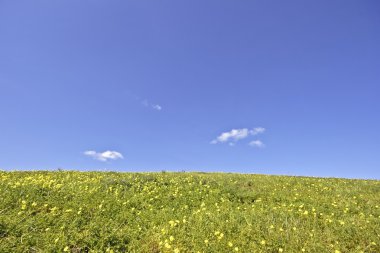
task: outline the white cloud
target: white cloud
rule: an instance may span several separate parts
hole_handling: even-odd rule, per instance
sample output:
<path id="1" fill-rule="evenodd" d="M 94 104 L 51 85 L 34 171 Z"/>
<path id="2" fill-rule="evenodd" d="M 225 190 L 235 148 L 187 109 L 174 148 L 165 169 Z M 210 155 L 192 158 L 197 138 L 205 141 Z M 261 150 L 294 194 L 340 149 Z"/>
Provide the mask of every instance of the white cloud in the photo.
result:
<path id="1" fill-rule="evenodd" d="M 151 106 L 153 107 L 152 108 L 159 111 L 163 109 L 162 108 L 160 105 L 156 104 Z"/>
<path id="2" fill-rule="evenodd" d="M 249 134 L 249 130 L 246 128 L 242 128 L 244 129 L 232 129 L 231 131 L 220 134 L 217 138 L 210 142 L 213 144 L 220 143 L 221 143 L 229 141 L 238 141 L 238 140 L 246 138 Z"/>
<path id="3" fill-rule="evenodd" d="M 122 159 L 124 158 L 122 154 L 118 152 L 114 151 L 108 151 L 110 150 L 106 151 L 101 153 L 99 153 L 95 151 L 85 151 L 84 154 L 85 155 L 89 156 L 97 160 L 101 161 L 114 160 L 118 159 Z"/>
<path id="4" fill-rule="evenodd" d="M 249 145 L 253 147 L 256 147 L 261 148 L 265 147 L 265 145 L 262 141 L 258 140 L 254 140 L 250 142 Z"/>
<path id="5" fill-rule="evenodd" d="M 232 146 L 231 143 L 237 142 L 239 140 L 246 138 L 251 135 L 257 135 L 265 132 L 265 128 L 261 127 L 257 127 L 250 130 L 248 128 L 236 129 L 232 129 L 232 130 L 228 132 L 224 132 L 221 134 L 215 139 L 211 141 L 211 144 L 215 144 L 220 143 L 229 142 L 229 145 Z"/>
<path id="6" fill-rule="evenodd" d="M 251 136 L 252 135 L 257 135 L 265 132 L 266 129 L 262 127 L 257 127 L 253 129 L 250 131 Z"/>
<path id="7" fill-rule="evenodd" d="M 141 101 L 142 105 L 146 107 L 149 107 L 155 110 L 160 111 L 162 110 L 162 106 L 158 104 L 154 104 L 150 103 L 147 99 L 145 99 Z"/>

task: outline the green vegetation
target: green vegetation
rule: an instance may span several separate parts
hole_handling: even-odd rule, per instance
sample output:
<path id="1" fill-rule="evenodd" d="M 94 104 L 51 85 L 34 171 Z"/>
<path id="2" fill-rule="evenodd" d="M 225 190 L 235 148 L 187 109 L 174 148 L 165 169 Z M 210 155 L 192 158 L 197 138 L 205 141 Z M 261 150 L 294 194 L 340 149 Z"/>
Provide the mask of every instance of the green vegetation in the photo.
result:
<path id="1" fill-rule="evenodd" d="M 256 175 L 212 173 L 131 173 L 58 171 L 54 172 L 37 171 L 35 172 L 0 172 L 0 252 L 319 252 L 380 252 L 380 181 Z"/>

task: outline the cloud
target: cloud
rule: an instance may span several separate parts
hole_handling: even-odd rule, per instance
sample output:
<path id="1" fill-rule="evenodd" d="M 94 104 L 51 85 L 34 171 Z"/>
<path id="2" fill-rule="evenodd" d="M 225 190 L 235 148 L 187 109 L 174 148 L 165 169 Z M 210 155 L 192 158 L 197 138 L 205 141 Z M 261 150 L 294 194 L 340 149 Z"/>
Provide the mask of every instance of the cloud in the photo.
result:
<path id="1" fill-rule="evenodd" d="M 265 128 L 261 127 L 257 127 L 250 130 L 248 128 L 236 129 L 232 129 L 232 130 L 228 132 L 224 132 L 221 134 L 215 139 L 211 141 L 211 144 L 213 144 L 229 142 L 229 145 L 232 146 L 231 144 L 233 144 L 239 140 L 244 139 L 251 135 L 257 135 L 265 132 Z"/>
<path id="2" fill-rule="evenodd" d="M 221 143 L 229 141 L 238 141 L 238 140 L 246 138 L 249 134 L 249 130 L 246 128 L 242 128 L 244 129 L 232 129 L 231 131 L 220 134 L 217 138 L 210 142 L 213 144 L 220 143 Z"/>
<path id="3" fill-rule="evenodd" d="M 152 108 L 159 111 L 163 109 L 162 108 L 160 105 L 156 104 L 151 106 L 153 107 Z"/>
<path id="4" fill-rule="evenodd" d="M 257 127 L 255 128 L 250 131 L 251 135 L 257 135 L 265 132 L 266 129 L 262 127 Z"/>
<path id="5" fill-rule="evenodd" d="M 118 152 L 114 151 L 108 151 L 110 150 L 106 151 L 101 153 L 99 153 L 95 151 L 86 151 L 85 150 L 84 155 L 89 156 L 97 160 L 105 162 L 106 161 L 111 160 L 122 159 L 124 158 L 122 154 Z"/>
<path id="6" fill-rule="evenodd" d="M 263 142 L 259 140 L 254 140 L 250 142 L 249 145 L 253 147 L 261 148 L 265 147 L 265 146 Z"/>
<path id="7" fill-rule="evenodd" d="M 162 106 L 158 104 L 154 104 L 150 103 L 147 99 L 145 99 L 141 101 L 142 105 L 146 107 L 149 107 L 155 110 L 160 111 L 162 110 Z"/>

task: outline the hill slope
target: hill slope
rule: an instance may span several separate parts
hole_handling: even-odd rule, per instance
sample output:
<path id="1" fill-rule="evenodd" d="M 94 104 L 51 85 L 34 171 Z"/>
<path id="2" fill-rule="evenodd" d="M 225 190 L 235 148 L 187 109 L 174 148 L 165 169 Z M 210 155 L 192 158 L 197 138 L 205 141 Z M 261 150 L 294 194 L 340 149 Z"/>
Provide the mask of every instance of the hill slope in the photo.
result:
<path id="1" fill-rule="evenodd" d="M 0 172 L 0 252 L 199 252 L 376 252 L 380 252 L 380 181 L 253 175 L 213 173 L 128 173 L 96 172 Z"/>

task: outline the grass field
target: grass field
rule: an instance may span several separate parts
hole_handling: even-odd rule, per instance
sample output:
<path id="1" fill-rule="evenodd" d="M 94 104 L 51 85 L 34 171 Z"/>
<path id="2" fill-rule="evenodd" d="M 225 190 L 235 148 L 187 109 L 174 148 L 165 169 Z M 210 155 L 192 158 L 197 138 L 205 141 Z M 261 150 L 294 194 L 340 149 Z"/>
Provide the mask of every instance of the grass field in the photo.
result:
<path id="1" fill-rule="evenodd" d="M 380 181 L 370 180 L 328 179 L 300 177 L 210 173 L 138 173 L 82 172 L 61 171 L 51 172 L 0 172 L 0 252 L 319 252 L 380 252 Z"/>

